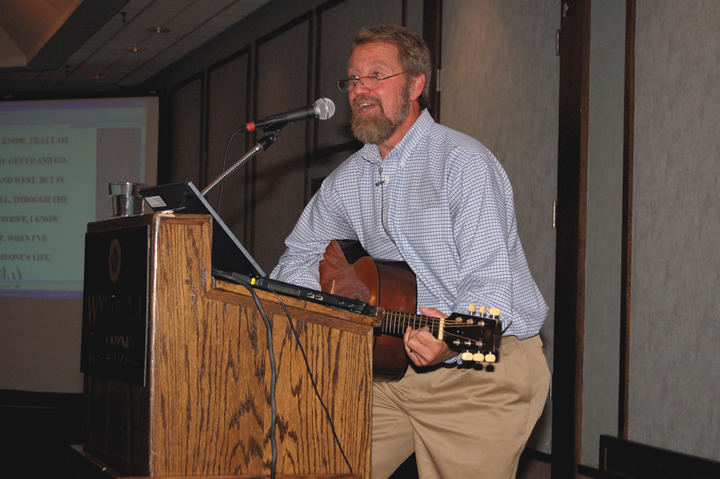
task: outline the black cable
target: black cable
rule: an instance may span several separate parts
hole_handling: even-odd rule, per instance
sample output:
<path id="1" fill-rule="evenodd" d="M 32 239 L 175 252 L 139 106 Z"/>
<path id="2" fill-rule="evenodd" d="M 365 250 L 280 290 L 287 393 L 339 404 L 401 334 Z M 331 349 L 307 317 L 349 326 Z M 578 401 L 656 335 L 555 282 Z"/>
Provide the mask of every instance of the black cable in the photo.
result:
<path id="1" fill-rule="evenodd" d="M 505 332 L 509 329 L 513 322 L 513 320 L 510 320 L 510 321 L 504 329 L 502 330 L 500 335 L 503 336 L 504 336 Z"/>
<path id="2" fill-rule="evenodd" d="M 242 128 L 238 128 L 232 133 L 227 142 L 225 150 L 223 156 L 223 160 L 221 168 L 220 173 L 224 172 L 226 168 L 228 152 L 229 152 L 230 145 L 235 135 L 241 131 L 242 131 Z M 216 210 L 219 214 L 222 198 L 224 187 L 224 181 L 220 186 L 219 194 L 217 202 Z"/>
<path id="3" fill-rule="evenodd" d="M 253 287 L 248 283 L 234 277 L 233 281 L 245 287 L 251 294 L 258 310 L 260 313 L 265 323 L 268 336 L 268 346 L 270 358 L 272 383 L 270 396 L 272 415 L 270 436 L 272 449 L 271 479 L 275 479 L 277 463 L 277 449 L 276 434 L 277 412 L 275 393 L 277 378 L 276 364 L 274 354 L 272 335 L 272 326 L 263 306 Z M 351 474 L 353 473 L 353 469 L 346 455 L 339 438 L 330 412 L 320 394 L 305 351 L 303 347 L 298 333 L 295 327 L 290 314 L 283 300 L 277 293 L 273 292 L 280 303 L 285 313 L 299 349 L 303 357 L 307 372 L 317 398 L 326 415 L 335 442 Z"/>
<path id="4" fill-rule="evenodd" d="M 275 479 L 276 475 L 277 461 L 277 440 L 276 435 L 277 415 L 276 394 L 277 372 L 273 345 L 272 326 L 266 312 L 253 288 L 246 282 L 237 280 L 237 282 L 246 288 L 250 292 L 266 326 L 268 345 L 268 351 L 270 359 L 271 375 L 271 388 L 270 392 L 271 412 L 271 420 L 270 437 L 272 454 L 270 478 Z"/>
<path id="5" fill-rule="evenodd" d="M 348 467 L 351 474 L 353 473 L 353 469 L 347 457 L 337 434 L 332 417 L 318 390 L 306 353 L 303 347 L 298 333 L 295 327 L 290 314 L 285 304 L 282 299 L 278 294 L 273 292 L 278 299 L 286 315 L 288 322 L 293 333 L 305 363 L 307 372 L 319 402 L 325 412 L 327 418 L 335 441 L 345 462 Z"/>

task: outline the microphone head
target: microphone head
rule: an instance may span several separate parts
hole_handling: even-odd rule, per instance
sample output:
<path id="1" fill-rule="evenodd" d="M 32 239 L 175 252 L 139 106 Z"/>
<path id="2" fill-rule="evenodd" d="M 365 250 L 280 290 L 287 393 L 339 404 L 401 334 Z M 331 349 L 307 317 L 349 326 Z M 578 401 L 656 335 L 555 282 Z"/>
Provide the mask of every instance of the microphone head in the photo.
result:
<path id="1" fill-rule="evenodd" d="M 316 113 L 316 118 L 322 120 L 326 120 L 330 118 L 334 115 L 335 111 L 335 106 L 332 100 L 326 98 L 322 98 L 315 101 L 313 105 Z"/>

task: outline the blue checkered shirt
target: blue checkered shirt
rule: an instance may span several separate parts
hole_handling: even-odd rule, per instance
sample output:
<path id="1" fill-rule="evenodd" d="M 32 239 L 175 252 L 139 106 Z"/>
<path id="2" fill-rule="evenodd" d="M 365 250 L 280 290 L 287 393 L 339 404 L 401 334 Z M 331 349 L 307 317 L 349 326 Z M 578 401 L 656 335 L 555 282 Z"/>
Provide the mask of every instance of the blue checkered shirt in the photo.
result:
<path id="1" fill-rule="evenodd" d="M 427 111 L 423 112 L 408 133 L 382 161 L 377 144 L 368 144 L 350 157 L 328 177 L 303 212 L 295 228 L 286 240 L 287 249 L 270 276 L 291 283 L 319 289 L 318 263 L 331 239 L 357 239 L 372 258 L 406 262 L 417 276 L 417 306 L 433 307 L 445 312 L 467 313 L 469 304 L 500 308 L 505 334 L 524 339 L 538 334 L 547 314 L 547 306 L 529 271 L 517 230 L 512 189 L 506 173 L 492 153 L 475 139 L 436 123 Z"/>

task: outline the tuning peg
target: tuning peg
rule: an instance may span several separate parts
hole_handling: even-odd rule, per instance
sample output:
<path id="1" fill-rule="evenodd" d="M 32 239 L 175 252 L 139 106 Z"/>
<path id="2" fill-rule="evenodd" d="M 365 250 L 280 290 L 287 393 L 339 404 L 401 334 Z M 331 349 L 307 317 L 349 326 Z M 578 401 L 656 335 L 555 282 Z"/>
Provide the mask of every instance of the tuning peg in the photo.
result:
<path id="1" fill-rule="evenodd" d="M 500 309 L 495 307 L 493 307 L 489 309 L 489 313 L 492 318 L 498 318 L 500 315 Z"/>
<path id="2" fill-rule="evenodd" d="M 461 354 L 461 359 L 464 361 L 472 361 L 473 359 L 473 354 L 467 351 Z"/>
<path id="3" fill-rule="evenodd" d="M 482 362 L 485 360 L 485 356 L 482 353 L 478 352 L 473 355 L 473 361 L 478 362 Z"/>
<path id="4" fill-rule="evenodd" d="M 474 304 L 469 304 L 468 307 L 468 311 L 469 311 L 471 315 L 475 315 L 477 308 L 478 307 Z"/>
<path id="5" fill-rule="evenodd" d="M 485 317 L 487 311 L 487 307 L 485 306 L 480 306 L 480 315 L 484 317 Z"/>
<path id="6" fill-rule="evenodd" d="M 496 361 L 496 357 L 493 353 L 489 353 L 485 355 L 485 361 L 489 363 L 492 363 Z"/>

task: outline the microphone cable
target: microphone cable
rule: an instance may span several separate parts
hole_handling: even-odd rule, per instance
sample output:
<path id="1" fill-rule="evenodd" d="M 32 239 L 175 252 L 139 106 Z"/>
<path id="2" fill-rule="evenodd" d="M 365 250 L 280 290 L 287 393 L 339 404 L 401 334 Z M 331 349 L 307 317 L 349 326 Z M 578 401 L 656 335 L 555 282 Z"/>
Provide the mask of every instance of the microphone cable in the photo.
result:
<path id="1" fill-rule="evenodd" d="M 226 170 L 227 160 L 230 145 L 235 135 L 241 131 L 241 128 L 237 128 L 231 135 L 226 143 L 226 146 L 223 155 L 223 160 L 221 168 L 221 173 Z M 219 215 L 221 204 L 224 188 L 224 180 L 220 186 L 217 203 L 216 210 Z"/>
<path id="2" fill-rule="evenodd" d="M 258 310 L 262 317 L 266 327 L 271 370 L 271 389 L 270 393 L 271 409 L 271 422 L 270 435 L 272 454 L 270 479 L 275 479 L 277 466 L 277 440 L 276 436 L 277 416 L 276 396 L 277 368 L 274 353 L 272 334 L 272 325 L 262 303 L 251 285 L 245 281 L 237 280 L 238 284 L 244 286 L 251 294 Z M 335 442 L 351 474 L 353 473 L 353 469 L 338 436 L 332 416 L 319 391 L 306 353 L 287 307 L 278 293 L 272 292 L 278 300 L 284 311 L 298 347 L 303 358 L 308 376 L 313 387 L 314 393 L 326 416 Z"/>
<path id="3" fill-rule="evenodd" d="M 303 357 L 307 372 L 317 398 L 324 411 L 329 424 L 335 442 L 351 474 L 353 473 L 353 469 L 348 459 L 337 434 L 333 419 L 328 408 L 322 398 L 320 394 L 305 351 L 300 340 L 299 334 L 295 327 L 291 316 L 282 298 L 275 292 L 273 292 L 278 299 L 286 315 L 288 322 L 296 340 L 296 343 Z"/>
<path id="4" fill-rule="evenodd" d="M 276 392 L 277 374 L 277 369 L 274 352 L 272 332 L 272 325 L 266 312 L 252 286 L 243 281 L 239 281 L 251 294 L 258 310 L 262 317 L 266 327 L 268 346 L 268 351 L 270 360 L 271 378 L 270 398 L 271 408 L 271 417 L 270 436 L 272 455 L 270 469 L 270 478 L 275 479 L 277 466 L 277 439 L 276 435 L 277 417 Z"/>

